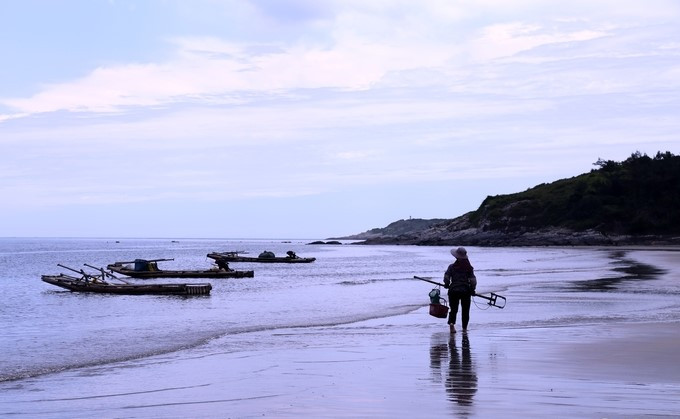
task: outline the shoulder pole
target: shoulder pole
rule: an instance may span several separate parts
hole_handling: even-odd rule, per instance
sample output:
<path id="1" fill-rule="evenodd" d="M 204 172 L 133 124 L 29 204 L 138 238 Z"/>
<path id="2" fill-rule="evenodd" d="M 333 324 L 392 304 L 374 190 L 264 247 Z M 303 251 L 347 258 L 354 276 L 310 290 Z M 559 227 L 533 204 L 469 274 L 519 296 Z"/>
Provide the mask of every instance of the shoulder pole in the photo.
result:
<path id="1" fill-rule="evenodd" d="M 444 287 L 446 286 L 442 283 L 437 282 L 433 281 L 430 279 L 422 277 L 416 276 L 414 276 L 414 279 L 416 279 L 427 282 Z"/>
<path id="2" fill-rule="evenodd" d="M 478 297 L 488 300 L 488 305 L 499 308 L 504 308 L 506 304 L 506 298 L 493 292 L 488 296 L 476 293 L 472 295 Z M 445 284 L 434 281 L 430 279 L 417 276 L 414 276 L 414 279 L 416 279 L 447 288 L 443 285 Z"/>

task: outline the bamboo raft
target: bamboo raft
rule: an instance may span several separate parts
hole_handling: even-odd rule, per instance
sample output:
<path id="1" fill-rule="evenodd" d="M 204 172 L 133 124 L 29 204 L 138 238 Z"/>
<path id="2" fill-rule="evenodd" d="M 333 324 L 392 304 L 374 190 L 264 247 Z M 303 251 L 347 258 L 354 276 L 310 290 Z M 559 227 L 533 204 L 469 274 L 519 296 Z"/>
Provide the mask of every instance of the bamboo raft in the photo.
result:
<path id="1" fill-rule="evenodd" d="M 101 274 L 93 275 L 86 273 L 82 270 L 78 270 L 61 265 L 57 265 L 62 267 L 81 274 L 81 276 L 77 277 L 61 273 L 58 275 L 41 275 L 42 281 L 68 290 L 74 292 L 81 292 L 126 295 L 175 295 L 192 296 L 209 295 L 213 286 L 209 283 L 181 284 L 166 283 L 158 284 L 131 284 L 106 272 L 100 268 L 94 268 L 100 270 Z M 122 283 L 116 283 L 108 282 L 113 279 Z"/>

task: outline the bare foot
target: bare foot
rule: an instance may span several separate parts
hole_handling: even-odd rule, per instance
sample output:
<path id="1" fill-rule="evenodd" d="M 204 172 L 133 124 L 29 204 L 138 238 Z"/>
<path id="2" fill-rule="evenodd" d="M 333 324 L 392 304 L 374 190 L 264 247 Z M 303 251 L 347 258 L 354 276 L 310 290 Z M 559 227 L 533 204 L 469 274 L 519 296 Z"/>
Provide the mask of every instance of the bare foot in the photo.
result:
<path id="1" fill-rule="evenodd" d="M 452 323 L 450 326 L 450 333 L 456 333 L 456 330 L 454 325 Z"/>

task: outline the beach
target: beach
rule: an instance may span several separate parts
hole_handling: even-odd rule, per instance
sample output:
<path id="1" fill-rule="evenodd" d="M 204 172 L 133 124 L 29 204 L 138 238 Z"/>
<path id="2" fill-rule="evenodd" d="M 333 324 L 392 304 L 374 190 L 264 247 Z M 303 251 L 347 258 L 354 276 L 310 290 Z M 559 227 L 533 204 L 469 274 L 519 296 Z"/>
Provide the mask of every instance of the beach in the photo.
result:
<path id="1" fill-rule="evenodd" d="M 132 417 L 205 418 L 222 417 L 243 418 L 266 417 L 551 417 L 674 417 L 680 413 L 680 345 L 678 340 L 680 325 L 672 323 L 521 329 L 450 334 L 442 324 L 439 331 L 429 323 L 425 311 L 419 310 L 410 314 L 391 319 L 309 330 L 265 331 L 245 337 L 242 345 L 255 345 L 258 340 L 270 342 L 285 341 L 286 350 L 265 349 L 187 358 L 181 362 L 165 363 L 163 357 L 128 363 L 123 371 L 113 374 L 105 367 L 58 374 L 34 386 L 30 381 L 22 384 L 23 400 L 14 400 L 14 414 L 29 411 L 36 417 Z M 59 382 L 77 382 L 83 393 L 78 397 L 60 394 Z"/>
<path id="2" fill-rule="evenodd" d="M 506 323 L 506 319 L 533 310 L 524 305 L 549 304 L 557 313 L 570 311 L 565 305 L 574 303 L 573 298 L 536 302 L 521 289 L 506 289 L 508 304 L 505 308 L 473 307 L 469 332 L 450 334 L 445 321 L 429 316 L 426 304 L 395 315 L 326 325 L 264 329 L 230 334 L 228 339 L 214 339 L 200 346 L 154 356 L 70 370 L 4 383 L 1 413 L 7 417 L 226 418 L 284 417 L 373 418 L 452 417 L 552 417 L 607 418 L 671 417 L 680 415 L 680 328 L 675 307 L 658 317 L 645 315 L 636 320 L 608 315 L 608 320 L 556 321 L 550 317 L 539 323 Z M 669 282 L 678 281 L 677 251 L 627 250 L 626 256 L 664 269 L 658 280 Z M 605 293 L 582 302 L 584 305 L 631 305 Z M 662 296 L 672 302 L 678 294 L 670 295 Z"/>

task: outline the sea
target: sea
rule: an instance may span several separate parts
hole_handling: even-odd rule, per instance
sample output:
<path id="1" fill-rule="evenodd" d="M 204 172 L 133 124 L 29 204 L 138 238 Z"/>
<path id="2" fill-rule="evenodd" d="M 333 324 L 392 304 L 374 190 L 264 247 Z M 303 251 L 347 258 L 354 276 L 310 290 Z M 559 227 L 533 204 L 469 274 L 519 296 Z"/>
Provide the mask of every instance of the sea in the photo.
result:
<path id="1" fill-rule="evenodd" d="M 0 238 L 0 392 L 9 398 L 0 403 L 0 416 L 25 417 L 69 417 L 74 412 L 43 414 L 13 403 L 25 396 L 22 389 L 66 372 L 74 374 L 102 367 L 111 375 L 129 367 L 129 361 L 142 362 L 163 357 L 164 362 L 171 363 L 211 353 L 245 353 L 254 349 L 273 351 L 286 349 L 286 342 L 257 341 L 246 337 L 265 331 L 301 330 L 387 318 L 421 311 L 426 318 L 430 292 L 438 286 L 414 278 L 418 276 L 442 282 L 443 273 L 453 260 L 446 246 L 362 245 L 347 240 L 336 244 L 311 244 L 315 239 L 266 239 Z M 551 327 L 618 322 L 680 321 L 680 292 L 677 278 L 666 275 L 663 267 L 642 257 L 630 258 L 630 251 L 614 248 L 467 248 L 478 279 L 477 293 L 485 296 L 494 293 L 507 299 L 505 309 L 490 307 L 484 298 L 474 297 L 472 326 L 476 329 Z M 210 296 L 129 296 L 74 293 L 40 281 L 42 275 L 73 273 L 58 264 L 95 273 L 84 264 L 100 267 L 118 261 L 131 261 L 135 259 L 173 259 L 159 263 L 160 269 L 209 270 L 213 261 L 205 256 L 209 253 L 235 251 L 256 255 L 267 249 L 282 257 L 291 249 L 301 257 L 315 257 L 317 261 L 307 264 L 274 264 L 230 263 L 236 270 L 254 270 L 254 278 L 127 280 L 135 282 L 212 283 Z M 82 390 L 65 380 L 59 383 L 67 394 L 76 395 Z"/>

